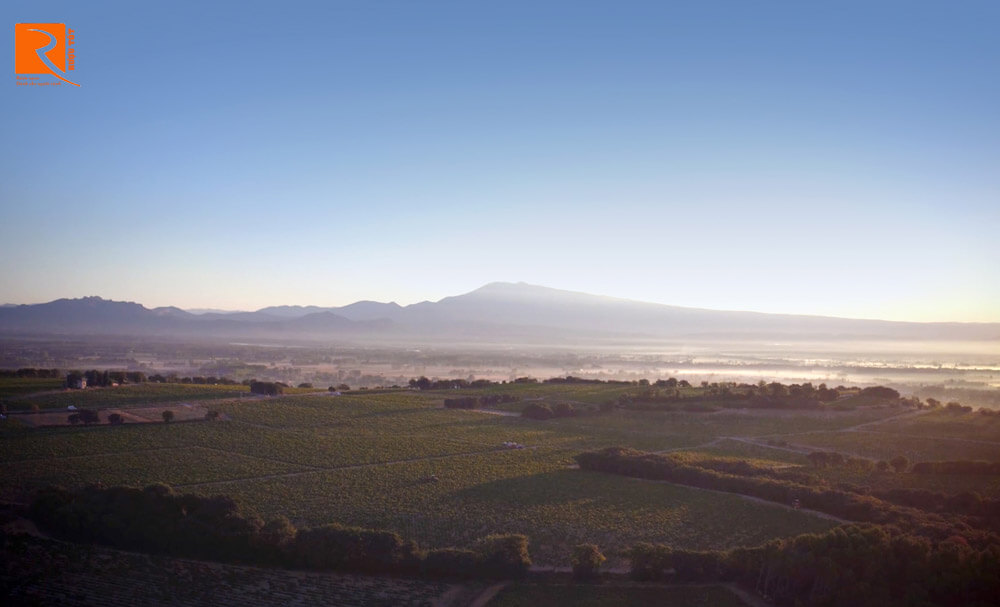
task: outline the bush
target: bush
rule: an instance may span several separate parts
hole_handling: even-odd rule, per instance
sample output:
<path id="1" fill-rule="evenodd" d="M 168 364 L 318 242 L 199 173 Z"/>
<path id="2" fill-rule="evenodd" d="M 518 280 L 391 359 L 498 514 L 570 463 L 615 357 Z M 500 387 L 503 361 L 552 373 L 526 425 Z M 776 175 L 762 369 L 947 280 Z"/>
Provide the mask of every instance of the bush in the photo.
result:
<path id="1" fill-rule="evenodd" d="M 369 573 L 400 571 L 410 569 L 415 561 L 415 551 L 411 544 L 404 543 L 400 536 L 392 532 L 359 528 L 331 524 L 317 528 L 300 531 L 296 537 L 291 550 L 297 564 L 306 568 L 324 570 L 328 569 L 353 570 Z"/>
<path id="2" fill-rule="evenodd" d="M 94 410 L 88 409 L 80 409 L 78 412 L 79 416 L 79 420 L 85 424 L 100 423 L 100 418 L 98 412 Z"/>
<path id="3" fill-rule="evenodd" d="M 575 547 L 573 552 L 572 559 L 573 576 L 575 580 L 584 581 L 590 581 L 599 578 L 601 565 L 606 561 L 606 558 L 595 544 L 580 544 Z"/>
<path id="4" fill-rule="evenodd" d="M 491 535 L 482 539 L 477 543 L 476 547 L 482 558 L 481 571 L 484 576 L 503 578 L 519 578 L 526 575 L 531 565 L 530 555 L 528 551 L 528 538 L 523 535 Z"/>
<path id="5" fill-rule="evenodd" d="M 895 400 L 900 398 L 899 392 L 893 389 L 881 386 L 875 386 L 873 387 L 868 387 L 861 390 L 860 395 L 865 396 L 882 399 Z"/>
<path id="6" fill-rule="evenodd" d="M 282 394 L 285 386 L 283 384 L 276 382 L 262 382 L 251 380 L 250 385 L 250 389 L 251 393 L 273 396 Z"/>
<path id="7" fill-rule="evenodd" d="M 164 410 L 162 413 L 162 418 L 165 423 L 169 423 L 175 419 L 175 414 L 170 410 Z"/>
<path id="8" fill-rule="evenodd" d="M 909 465 L 909 460 L 904 456 L 899 456 L 892 458 L 889 462 L 890 466 L 892 467 L 895 472 L 900 473 L 905 472 Z"/>

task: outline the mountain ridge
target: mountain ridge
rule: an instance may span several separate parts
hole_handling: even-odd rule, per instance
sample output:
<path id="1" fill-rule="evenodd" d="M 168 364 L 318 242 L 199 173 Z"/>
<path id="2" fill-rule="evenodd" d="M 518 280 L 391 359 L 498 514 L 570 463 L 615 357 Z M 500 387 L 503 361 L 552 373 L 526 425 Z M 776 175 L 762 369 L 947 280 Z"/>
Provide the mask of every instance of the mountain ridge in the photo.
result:
<path id="1" fill-rule="evenodd" d="M 365 300 L 333 307 L 291 305 L 266 307 L 252 312 L 213 311 L 197 314 L 172 306 L 147 308 L 137 303 L 108 300 L 95 296 L 0 308 L 0 334 L 43 333 L 89 333 L 187 335 L 207 337 L 274 337 L 378 339 L 404 338 L 437 341 L 480 339 L 491 341 L 515 338 L 572 341 L 584 338 L 608 339 L 616 337 L 633 339 L 683 337 L 743 339 L 804 335 L 840 338 L 962 340 L 1000 339 L 1000 323 L 918 322 L 692 308 L 582 293 L 523 283 L 492 282 L 467 293 L 406 305 Z"/>

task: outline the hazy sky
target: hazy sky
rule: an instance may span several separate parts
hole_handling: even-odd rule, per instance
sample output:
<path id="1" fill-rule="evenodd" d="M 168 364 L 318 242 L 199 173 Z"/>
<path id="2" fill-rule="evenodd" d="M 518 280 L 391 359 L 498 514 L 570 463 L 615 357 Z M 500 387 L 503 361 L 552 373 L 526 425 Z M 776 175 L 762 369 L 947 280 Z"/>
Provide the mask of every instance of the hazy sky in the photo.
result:
<path id="1" fill-rule="evenodd" d="M 334 305 L 365 299 L 411 302 L 457 294 L 500 279 L 679 305 L 914 320 L 1000 320 L 1000 2 L 987 1 L 731 2 L 521 2 L 341 1 L 307 2 L 60 2 L 4 0 L 0 12 L 10 50 L 16 22 L 64 22 L 77 31 L 75 87 L 15 87 L 11 56 L 0 102 L 4 141 L 0 150 L 0 302 L 30 303 L 91 294 L 155 305 L 244 309 L 287 303 Z"/>

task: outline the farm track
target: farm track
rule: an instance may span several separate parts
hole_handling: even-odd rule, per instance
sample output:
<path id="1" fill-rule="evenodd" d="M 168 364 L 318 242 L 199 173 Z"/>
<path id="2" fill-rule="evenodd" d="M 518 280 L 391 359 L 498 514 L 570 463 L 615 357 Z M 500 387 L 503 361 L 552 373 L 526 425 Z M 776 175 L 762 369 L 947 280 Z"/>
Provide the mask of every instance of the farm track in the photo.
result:
<path id="1" fill-rule="evenodd" d="M 182 445 L 173 447 L 161 447 L 142 449 L 129 449 L 124 451 L 96 453 L 82 455 L 50 456 L 22 459 L 9 461 L 8 465 L 37 462 L 64 461 L 82 459 L 90 459 L 100 457 L 106 457 L 122 455 L 124 453 L 132 454 L 137 453 L 142 453 L 165 452 L 189 449 L 193 446 L 187 445 Z"/>
<path id="2" fill-rule="evenodd" d="M 807 445 L 797 445 L 793 443 L 782 445 L 769 444 L 766 439 L 807 436 L 813 434 L 854 432 L 880 434 L 899 436 L 913 436 L 901 434 L 862 429 L 892 421 L 924 415 L 929 411 L 910 411 L 840 429 L 807 431 L 803 432 L 770 434 L 754 436 L 734 436 L 718 437 L 718 440 L 726 439 L 741 442 L 755 446 L 804 455 L 823 449 Z M 878 459 L 841 449 L 839 451 L 856 458 L 875 461 Z M 934 440 L 967 440 L 965 439 L 950 439 L 946 437 L 914 436 L 912 437 Z M 976 441 L 969 439 L 968 442 L 979 443 L 1000 446 L 1000 443 L 987 441 Z"/>
<path id="3" fill-rule="evenodd" d="M 891 421 L 908 418 L 916 417 L 930 412 L 927 410 L 919 410 L 915 411 L 905 412 L 896 415 L 881 419 L 863 423 L 840 430 L 841 431 L 861 431 L 860 429 L 865 427 L 879 425 Z"/>
<path id="4" fill-rule="evenodd" d="M 486 607 L 499 592 L 506 587 L 511 584 L 510 580 L 494 584 L 486 588 L 468 604 L 468 607 Z"/>
<path id="5" fill-rule="evenodd" d="M 816 449 L 809 449 L 803 446 L 796 446 L 791 444 L 781 445 L 773 445 L 752 437 L 727 436 L 725 437 L 720 437 L 716 440 L 730 440 L 760 447 L 788 452 L 805 455 Z"/>
<path id="6" fill-rule="evenodd" d="M 252 481 L 272 480 L 282 478 L 293 478 L 313 474 L 335 471 L 370 468 L 423 461 L 431 461 L 462 457 L 467 457 L 492 453 L 531 450 L 536 449 L 536 445 L 518 450 L 514 450 L 503 447 L 486 450 L 430 456 L 426 456 L 362 464 L 354 464 L 326 467 L 315 467 L 311 470 L 245 477 L 215 481 L 209 481 L 196 483 L 174 484 L 173 488 L 189 488 L 229 484 Z"/>

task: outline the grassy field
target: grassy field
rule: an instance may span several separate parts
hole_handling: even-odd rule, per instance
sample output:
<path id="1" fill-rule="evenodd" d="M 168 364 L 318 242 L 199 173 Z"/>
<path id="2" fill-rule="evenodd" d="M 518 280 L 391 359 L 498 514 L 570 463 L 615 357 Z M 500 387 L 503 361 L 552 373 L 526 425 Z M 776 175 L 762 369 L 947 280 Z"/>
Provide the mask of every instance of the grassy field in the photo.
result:
<path id="1" fill-rule="evenodd" d="M 0 399 L 16 398 L 29 394 L 45 391 L 62 389 L 64 385 L 64 380 L 60 378 L 56 379 L 42 378 L 26 378 L 4 377 L 0 379 Z"/>
<path id="2" fill-rule="evenodd" d="M 105 388 L 89 388 L 85 390 L 63 390 L 53 393 L 45 393 L 38 395 L 24 395 L 8 403 L 11 411 L 26 411 L 31 409 L 33 405 L 41 409 L 64 409 L 71 405 L 81 408 L 110 408 L 134 405 L 249 396 L 249 387 L 240 385 L 210 385 L 145 383 Z"/>
<path id="3" fill-rule="evenodd" d="M 915 436 L 901 435 L 879 431 L 860 432 L 819 432 L 785 437 L 790 443 L 820 450 L 831 450 L 862 457 L 888 460 L 898 455 L 906 456 L 911 462 L 922 461 L 961 460 L 1000 460 L 1000 442 L 984 442 L 948 437 Z"/>
<path id="4" fill-rule="evenodd" d="M 487 607 L 536 607 L 541 605 L 555 607 L 646 607 L 655 606 L 684 607 L 745 607 L 746 603 L 726 588 L 721 586 L 699 587 L 659 587 L 538 584 L 518 583 L 506 587 L 489 603 Z"/>
<path id="5" fill-rule="evenodd" d="M 877 429 L 881 432 L 912 436 L 943 437 L 1000 442 L 1000 415 L 984 415 L 976 412 L 964 413 L 957 413 L 945 410 L 937 410 L 919 416 L 902 418 L 881 424 Z"/>
<path id="6" fill-rule="evenodd" d="M 880 436 L 843 430 L 900 415 L 901 410 L 881 407 L 834 412 L 725 410 L 713 413 L 622 411 L 542 421 L 440 407 L 445 393 L 403 391 L 335 396 L 323 392 L 271 398 L 231 398 L 233 387 L 172 385 L 139 386 L 41 396 L 47 406 L 62 406 L 55 397 L 82 397 L 90 407 L 119 407 L 207 399 L 226 421 L 35 429 L 8 426 L 0 431 L 0 494 L 22 500 L 32 488 L 51 483 L 75 486 L 91 483 L 145 485 L 163 481 L 185 492 L 232 495 L 248 510 L 266 518 L 284 514 L 299 526 L 339 522 L 394 530 L 429 547 L 463 545 L 490 533 L 524 533 L 530 536 L 532 553 L 539 564 L 566 564 L 573 544 L 595 542 L 619 565 L 618 551 L 638 541 L 665 542 L 682 548 L 703 549 L 758 544 L 769 539 L 826 530 L 835 522 L 775 505 L 676 485 L 647 482 L 573 469 L 573 456 L 584 450 L 617 445 L 649 450 L 682 450 L 760 460 L 779 466 L 808 465 L 802 453 L 738 441 L 732 437 L 844 447 L 845 453 L 860 450 L 895 452 Z M 620 391 L 618 386 L 568 385 L 503 385 L 551 402 L 599 400 Z M 889 475 L 888 482 L 946 486 L 914 475 Z M 954 459 L 967 452 L 943 449 L 927 459 Z M 841 481 L 876 485 L 880 478 L 845 478 Z M 891 420 L 864 429 L 879 429 L 916 420 Z M 946 439 L 990 453 L 990 446 Z M 504 449 L 505 440 L 522 444 L 524 449 Z M 916 446 L 932 444 L 934 440 L 921 439 Z"/>

